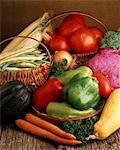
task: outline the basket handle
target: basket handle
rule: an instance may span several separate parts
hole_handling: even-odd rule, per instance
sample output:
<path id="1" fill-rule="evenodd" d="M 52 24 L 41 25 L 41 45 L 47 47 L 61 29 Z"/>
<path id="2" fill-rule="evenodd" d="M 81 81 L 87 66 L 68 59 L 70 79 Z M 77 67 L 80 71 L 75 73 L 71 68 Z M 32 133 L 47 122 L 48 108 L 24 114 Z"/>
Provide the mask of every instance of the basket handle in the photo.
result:
<path id="1" fill-rule="evenodd" d="M 95 21 L 101 25 L 107 33 L 107 30 L 108 32 L 107 26 L 101 21 L 93 16 L 89 14 L 78 11 L 66 11 L 68 12 L 63 12 L 55 15 L 50 19 L 48 20 L 47 24 L 51 23 L 52 21 L 56 19 L 65 15 L 74 14 L 79 14 L 83 16 L 87 17 Z"/>
<path id="2" fill-rule="evenodd" d="M 1 45 L 5 42 L 10 41 L 8 40 L 13 40 L 15 38 L 25 38 L 23 39 L 27 38 L 37 41 L 46 51 L 48 55 L 49 61 L 50 59 L 50 64 L 52 64 L 52 58 L 50 53 L 47 47 L 42 43 L 38 40 L 34 38 L 27 36 L 12 36 L 14 37 L 10 37 L 0 42 L 0 46 Z"/>

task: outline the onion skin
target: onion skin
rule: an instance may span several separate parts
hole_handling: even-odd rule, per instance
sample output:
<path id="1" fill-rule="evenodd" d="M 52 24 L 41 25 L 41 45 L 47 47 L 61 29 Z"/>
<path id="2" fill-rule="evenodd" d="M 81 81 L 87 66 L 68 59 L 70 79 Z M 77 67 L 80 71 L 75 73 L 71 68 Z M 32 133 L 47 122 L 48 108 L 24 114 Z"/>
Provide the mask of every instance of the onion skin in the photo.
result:
<path id="1" fill-rule="evenodd" d="M 71 55 L 66 51 L 60 50 L 62 51 L 58 51 L 54 54 L 53 61 L 54 63 L 59 62 L 61 62 L 62 63 L 65 58 L 67 60 L 67 64 L 64 66 L 64 70 L 68 70 L 69 67 L 73 61 L 73 59 Z"/>

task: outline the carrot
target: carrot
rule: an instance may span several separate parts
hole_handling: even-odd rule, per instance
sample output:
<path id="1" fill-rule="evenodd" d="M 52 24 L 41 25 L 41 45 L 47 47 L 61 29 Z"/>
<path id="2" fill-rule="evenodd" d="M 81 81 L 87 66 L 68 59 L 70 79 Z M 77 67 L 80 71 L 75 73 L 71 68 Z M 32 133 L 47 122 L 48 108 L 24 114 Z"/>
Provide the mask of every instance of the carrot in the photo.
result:
<path id="1" fill-rule="evenodd" d="M 27 113 L 25 116 L 25 120 L 27 120 L 27 121 L 32 123 L 40 127 L 52 132 L 53 133 L 61 137 L 68 139 L 76 139 L 76 137 L 72 134 L 66 132 L 62 130 L 56 126 L 38 117 L 30 113 Z"/>
<path id="2" fill-rule="evenodd" d="M 45 130 L 35 125 L 34 125 L 31 123 L 22 119 L 17 119 L 15 122 L 17 127 L 18 127 L 24 131 L 33 135 L 40 137 L 46 138 L 50 140 L 51 140 L 60 144 L 72 145 L 76 145 L 81 144 L 81 141 L 73 140 L 69 139 L 65 139 L 54 134 L 47 130 Z"/>

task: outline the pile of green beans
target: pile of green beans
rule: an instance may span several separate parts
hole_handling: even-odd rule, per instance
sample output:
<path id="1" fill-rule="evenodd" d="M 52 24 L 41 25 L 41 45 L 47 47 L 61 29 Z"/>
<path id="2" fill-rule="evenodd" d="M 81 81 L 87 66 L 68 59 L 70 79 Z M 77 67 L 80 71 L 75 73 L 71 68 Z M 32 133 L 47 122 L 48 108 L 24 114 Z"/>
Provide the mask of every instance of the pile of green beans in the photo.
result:
<path id="1" fill-rule="evenodd" d="M 48 64 L 50 63 L 48 58 L 47 53 L 40 49 L 36 48 L 22 48 L 20 49 L 15 51 L 7 54 L 3 57 L 0 60 L 0 71 L 12 71 L 25 70 L 27 69 L 39 67 L 41 65 Z"/>

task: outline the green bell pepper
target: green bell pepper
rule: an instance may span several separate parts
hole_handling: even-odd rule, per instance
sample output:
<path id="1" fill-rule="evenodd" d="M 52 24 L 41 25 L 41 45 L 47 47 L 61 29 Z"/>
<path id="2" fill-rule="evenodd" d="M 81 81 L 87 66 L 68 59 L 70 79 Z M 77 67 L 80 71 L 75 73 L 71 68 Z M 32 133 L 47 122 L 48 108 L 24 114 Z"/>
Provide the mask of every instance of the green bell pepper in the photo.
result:
<path id="1" fill-rule="evenodd" d="M 71 70 L 65 71 L 65 72 L 58 76 L 56 77 L 59 78 L 62 84 L 65 85 L 76 75 L 79 73 L 80 73 L 85 76 L 92 76 L 93 72 L 92 71 L 89 67 L 85 66 L 81 66 L 73 70 Z"/>
<path id="2" fill-rule="evenodd" d="M 58 118 L 73 117 L 78 117 L 90 114 L 95 112 L 96 111 L 92 108 L 86 109 L 88 110 L 81 111 L 74 108 L 71 108 L 73 107 L 69 104 L 65 102 L 60 103 L 56 102 L 50 102 L 47 106 L 46 111 L 49 116 L 60 117 Z"/>
<path id="3" fill-rule="evenodd" d="M 98 83 L 96 79 L 94 77 L 90 76 L 86 76 L 86 77 L 81 74 L 77 74 L 77 75 L 73 77 L 67 85 L 65 85 L 64 90 L 64 100 L 70 103 L 72 106 L 73 107 L 80 110 L 85 110 L 90 108 L 93 107 L 93 108 L 97 106 L 99 102 L 100 99 L 98 87 Z"/>

